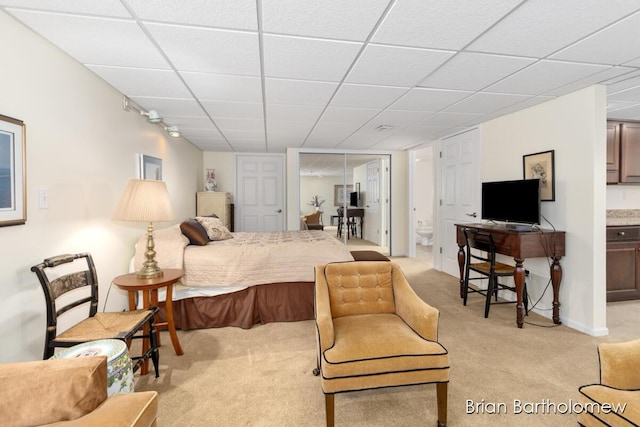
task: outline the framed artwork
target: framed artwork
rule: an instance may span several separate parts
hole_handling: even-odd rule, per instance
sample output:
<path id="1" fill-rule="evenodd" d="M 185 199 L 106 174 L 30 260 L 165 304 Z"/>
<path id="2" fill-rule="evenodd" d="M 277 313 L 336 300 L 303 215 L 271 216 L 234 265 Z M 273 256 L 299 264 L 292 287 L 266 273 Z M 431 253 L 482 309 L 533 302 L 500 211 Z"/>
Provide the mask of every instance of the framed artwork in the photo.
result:
<path id="1" fill-rule="evenodd" d="M 140 178 L 148 180 L 162 180 L 162 159 L 149 156 L 142 154 L 140 156 Z"/>
<path id="2" fill-rule="evenodd" d="M 554 150 L 548 151 L 525 155 L 523 157 L 523 173 L 524 179 L 540 179 L 541 191 L 541 201 L 555 201 L 555 180 L 554 157 Z"/>
<path id="3" fill-rule="evenodd" d="M 353 185 L 334 185 L 334 206 L 342 206 L 346 203 L 349 204 L 349 200 L 350 194 L 353 190 Z"/>
<path id="4" fill-rule="evenodd" d="M 0 226 L 7 226 L 25 224 L 27 216 L 26 203 L 26 144 L 25 125 L 22 121 L 5 116 L 0 115 Z"/>

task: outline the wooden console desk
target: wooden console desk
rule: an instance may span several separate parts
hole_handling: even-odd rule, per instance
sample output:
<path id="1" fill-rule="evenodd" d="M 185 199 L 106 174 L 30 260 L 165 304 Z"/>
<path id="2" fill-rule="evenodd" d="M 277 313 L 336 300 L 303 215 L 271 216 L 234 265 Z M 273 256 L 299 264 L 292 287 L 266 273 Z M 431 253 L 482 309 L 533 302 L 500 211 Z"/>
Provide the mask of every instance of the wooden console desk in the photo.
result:
<path id="1" fill-rule="evenodd" d="M 562 277 L 562 269 L 560 263 L 560 258 L 565 255 L 565 232 L 552 230 L 520 231 L 509 230 L 504 225 L 486 224 L 456 224 L 456 239 L 459 247 L 458 260 L 460 271 L 460 292 L 461 298 L 463 293 L 465 254 L 465 245 L 464 228 L 473 229 L 492 233 L 497 253 L 513 257 L 516 264 L 514 275 L 517 297 L 516 309 L 517 313 L 517 327 L 522 328 L 524 319 L 523 292 L 525 277 L 525 271 L 523 264 L 526 258 L 549 257 L 552 261 L 550 269 L 553 291 L 553 320 L 555 324 L 560 324 L 559 313 L 559 290 Z"/>

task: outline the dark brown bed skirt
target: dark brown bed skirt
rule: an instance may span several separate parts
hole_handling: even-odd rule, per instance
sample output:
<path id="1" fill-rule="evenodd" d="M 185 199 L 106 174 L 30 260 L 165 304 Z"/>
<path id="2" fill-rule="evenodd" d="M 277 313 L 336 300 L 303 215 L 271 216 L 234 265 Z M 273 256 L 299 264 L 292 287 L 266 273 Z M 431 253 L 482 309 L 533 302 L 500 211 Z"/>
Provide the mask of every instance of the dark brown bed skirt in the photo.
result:
<path id="1" fill-rule="evenodd" d="M 273 322 L 309 320 L 314 318 L 314 282 L 289 282 L 254 286 L 238 291 L 227 294 L 209 297 L 195 297 L 173 301 L 174 322 L 177 328 L 182 330 L 233 326 L 249 329 L 255 324 L 263 324 Z M 161 301 L 159 314 L 161 323 L 166 320 L 165 303 Z"/>

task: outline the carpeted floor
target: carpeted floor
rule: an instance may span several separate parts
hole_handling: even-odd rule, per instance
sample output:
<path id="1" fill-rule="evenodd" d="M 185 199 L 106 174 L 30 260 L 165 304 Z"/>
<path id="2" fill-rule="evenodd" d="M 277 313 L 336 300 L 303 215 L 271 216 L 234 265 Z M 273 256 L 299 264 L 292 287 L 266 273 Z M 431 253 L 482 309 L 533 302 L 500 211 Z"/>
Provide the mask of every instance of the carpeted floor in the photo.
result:
<path id="1" fill-rule="evenodd" d="M 424 263 L 405 258 L 393 258 L 399 263 L 416 292 L 426 301 L 440 310 L 440 340 L 450 353 L 451 373 L 449 388 L 448 426 L 576 426 L 576 414 L 562 414 L 564 405 L 576 400 L 578 385 L 598 381 L 598 360 L 596 348 L 599 342 L 622 341 L 640 337 L 636 321 L 638 303 L 617 303 L 609 308 L 610 336 L 592 337 L 563 326 L 554 326 L 549 319 L 533 314 L 528 316 L 523 330 L 515 327 L 515 309 L 513 305 L 492 306 L 489 319 L 483 319 L 483 302 L 479 295 L 472 295 L 467 306 L 463 306 L 458 295 L 458 281 L 450 276 L 427 268 Z M 162 332 L 160 378 L 136 376 L 136 390 L 157 390 L 159 394 L 158 426 L 325 426 L 324 401 L 318 378 L 311 375 L 316 363 L 314 321 L 257 325 L 251 329 L 225 328 L 177 332 L 186 354 L 176 357 L 166 332 Z M 337 395 L 335 401 L 336 426 L 436 426 L 436 398 L 434 385 L 374 390 Z M 515 414 L 517 400 L 522 403 L 522 413 Z M 500 408 L 500 414 L 491 413 L 494 408 Z M 551 405 L 557 405 L 558 411 L 551 411 Z M 468 402 L 476 408 L 469 411 Z"/>

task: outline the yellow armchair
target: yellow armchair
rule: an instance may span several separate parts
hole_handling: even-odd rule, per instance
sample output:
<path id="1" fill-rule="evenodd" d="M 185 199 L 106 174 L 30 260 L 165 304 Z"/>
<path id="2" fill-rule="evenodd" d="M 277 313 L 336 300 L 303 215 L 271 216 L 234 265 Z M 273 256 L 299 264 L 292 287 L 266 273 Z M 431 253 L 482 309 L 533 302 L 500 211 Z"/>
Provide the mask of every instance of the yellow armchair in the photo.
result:
<path id="1" fill-rule="evenodd" d="M 447 419 L 447 385 L 449 381 L 449 365 L 448 352 L 437 340 L 439 311 L 420 299 L 414 292 L 397 264 L 383 261 L 363 261 L 316 265 L 316 321 L 318 336 L 318 369 L 325 398 L 327 426 L 334 426 L 334 393 L 394 386 L 437 383 L 438 425 L 445 426 Z"/>
<path id="2" fill-rule="evenodd" d="M 584 409 L 578 416 L 578 423 L 583 426 L 640 426 L 640 339 L 622 343 L 601 343 L 598 347 L 600 366 L 600 383 L 584 385 L 579 388 L 580 399 Z"/>
<path id="3" fill-rule="evenodd" d="M 28 362 L 0 364 L 0 413 L 2 426 L 17 427 L 41 425 L 97 427 L 104 426 L 149 427 L 156 426 L 157 404 L 157 392 L 153 391 L 117 394 L 107 397 L 107 356 L 91 356 L 65 359 L 57 359 Z"/>

